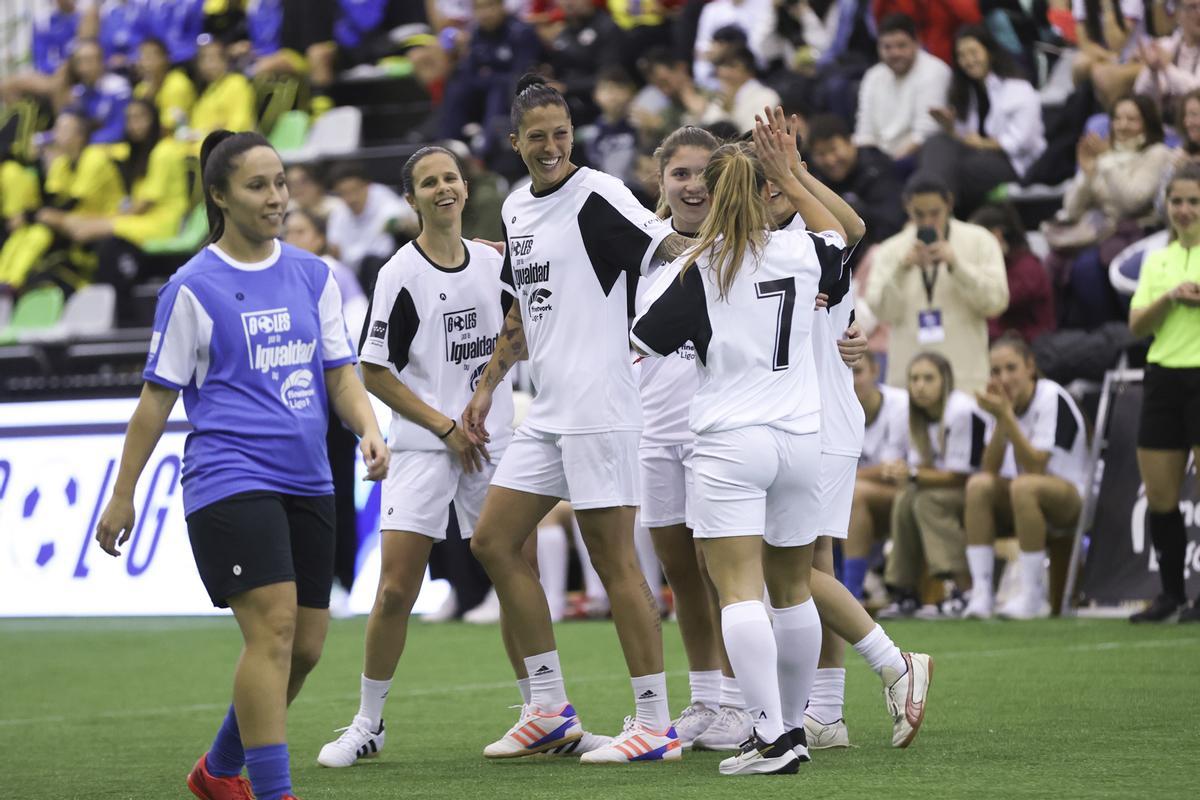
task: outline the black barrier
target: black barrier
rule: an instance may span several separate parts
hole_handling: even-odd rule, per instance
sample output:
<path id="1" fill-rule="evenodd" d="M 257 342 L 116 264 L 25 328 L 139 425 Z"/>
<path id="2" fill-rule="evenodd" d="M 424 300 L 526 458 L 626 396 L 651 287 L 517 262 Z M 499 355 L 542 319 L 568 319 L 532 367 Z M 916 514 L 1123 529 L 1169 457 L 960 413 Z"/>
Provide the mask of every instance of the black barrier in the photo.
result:
<path id="1" fill-rule="evenodd" d="M 1141 383 L 1121 383 L 1114 388 L 1107 427 L 1107 448 L 1104 456 L 1105 468 L 1096 504 L 1094 522 L 1083 575 L 1082 592 L 1084 599 L 1106 605 L 1154 598 L 1161 590 L 1155 555 L 1145 523 L 1146 501 L 1136 459 L 1136 443 L 1142 396 Z M 1185 570 L 1189 596 L 1200 594 L 1200 483 L 1193 463 L 1184 486 L 1181 505 L 1189 537 Z"/>

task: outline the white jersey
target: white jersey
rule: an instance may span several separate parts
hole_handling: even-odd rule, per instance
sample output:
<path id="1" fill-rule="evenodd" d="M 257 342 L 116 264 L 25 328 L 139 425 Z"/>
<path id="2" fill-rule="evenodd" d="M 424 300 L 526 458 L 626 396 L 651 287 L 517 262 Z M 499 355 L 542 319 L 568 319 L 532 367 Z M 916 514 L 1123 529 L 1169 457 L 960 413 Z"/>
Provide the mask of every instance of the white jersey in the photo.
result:
<path id="1" fill-rule="evenodd" d="M 1035 450 L 1051 453 L 1046 468 L 1047 474 L 1058 476 L 1075 485 L 1082 496 L 1086 491 L 1088 454 L 1086 431 L 1082 415 L 1073 399 L 1062 386 L 1048 379 L 1041 378 L 1036 381 L 1033 397 L 1024 413 L 1017 418 L 1018 426 Z M 1020 473 L 1014 456 L 1013 445 L 1008 443 L 999 475 L 1012 479 Z"/>
<path id="2" fill-rule="evenodd" d="M 448 269 L 433 264 L 414 240 L 404 246 L 382 267 L 378 275 L 360 346 L 361 361 L 386 367 L 421 400 L 456 421 L 469 401 L 495 348 L 505 313 L 501 300 L 505 290 L 500 280 L 502 259 L 492 247 L 463 240 L 467 255 L 460 266 Z M 392 450 L 444 450 L 446 446 L 436 435 L 393 411 L 388 443 Z M 506 379 L 496 388 L 486 425 L 498 449 L 511 437 L 513 407 L 511 383 Z"/>
<path id="3" fill-rule="evenodd" d="M 953 390 L 947 399 L 941 421 L 932 423 L 927 428 L 934 463 L 927 465 L 921 464 L 921 456 L 914 443 L 909 445 L 909 463 L 913 466 L 929 466 L 935 469 L 957 473 L 972 473 L 978 471 L 990 429 L 991 418 L 979 409 L 973 397 L 962 390 Z"/>
<path id="4" fill-rule="evenodd" d="M 892 461 L 905 459 L 909 446 L 909 397 L 906 390 L 884 384 L 877 387 L 882 395 L 881 404 L 875 419 L 865 426 L 862 450 L 860 458 L 860 467 L 867 467 Z"/>
<path id="5" fill-rule="evenodd" d="M 643 423 L 641 447 L 669 447 L 691 443 L 694 438 L 688 424 L 690 400 L 699 387 L 700 375 L 697 367 L 695 346 L 691 342 L 687 342 L 664 358 L 645 358 L 640 361 L 639 387 L 642 405 Z M 648 291 L 654 280 L 668 264 L 656 259 L 648 274 L 638 281 L 636 309 L 639 315 L 645 310 Z"/>
<path id="6" fill-rule="evenodd" d="M 746 265 L 724 299 L 719 298 L 715 272 L 710 267 L 706 253 L 680 278 L 684 258 L 678 259 L 656 279 L 647 296 L 648 307 L 635 321 L 630 338 L 641 351 L 660 356 L 672 353 L 686 340 L 694 343 L 701 370 L 700 385 L 691 403 L 689 426 L 697 434 L 766 424 L 796 434 L 816 433 L 820 430 L 821 401 L 810 341 L 814 318 L 811 310 L 823 272 L 840 273 L 845 246 L 843 239 L 833 231 L 819 234 L 777 231 L 770 232 L 757 264 Z"/>
<path id="7" fill-rule="evenodd" d="M 670 225 L 639 204 L 628 189 L 616 177 L 581 167 L 562 183 L 536 194 L 529 185 L 510 194 L 502 204 L 507 248 L 503 279 L 518 296 L 529 353 L 530 377 L 536 394 L 524 424 L 541 432 L 559 434 L 641 429 L 641 404 L 632 371 L 628 339 L 628 296 L 626 272 L 645 273 L 659 244 L 672 232 Z"/>
<path id="8" fill-rule="evenodd" d="M 850 267 L 844 263 L 841 273 L 824 276 L 819 289 L 828 296 L 828 308 L 815 310 L 812 337 L 812 347 L 821 395 L 821 448 L 823 453 L 856 457 L 861 455 L 866 416 L 854 391 L 852 370 L 842 360 L 837 342 L 854 319 L 854 298 Z M 807 230 L 803 218 L 796 213 L 783 229 L 797 231 Z"/>

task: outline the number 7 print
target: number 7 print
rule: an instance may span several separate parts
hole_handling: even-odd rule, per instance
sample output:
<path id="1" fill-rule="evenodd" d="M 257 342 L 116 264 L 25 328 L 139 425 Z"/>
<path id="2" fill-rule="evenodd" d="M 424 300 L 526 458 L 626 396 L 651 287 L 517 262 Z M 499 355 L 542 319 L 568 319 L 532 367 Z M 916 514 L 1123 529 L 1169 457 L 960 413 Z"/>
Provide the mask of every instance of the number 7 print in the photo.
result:
<path id="1" fill-rule="evenodd" d="M 776 316 L 776 326 L 773 365 L 773 371 L 782 371 L 788 368 L 790 361 L 789 347 L 796 291 L 795 277 L 758 282 L 754 285 L 758 299 L 766 299 L 779 298 Z"/>

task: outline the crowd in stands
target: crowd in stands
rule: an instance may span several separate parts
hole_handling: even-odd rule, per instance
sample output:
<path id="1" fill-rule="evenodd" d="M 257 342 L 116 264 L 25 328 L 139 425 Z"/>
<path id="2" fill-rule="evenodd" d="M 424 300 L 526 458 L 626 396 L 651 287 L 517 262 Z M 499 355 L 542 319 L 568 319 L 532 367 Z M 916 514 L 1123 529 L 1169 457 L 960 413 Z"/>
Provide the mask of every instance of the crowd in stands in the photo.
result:
<path id="1" fill-rule="evenodd" d="M 523 171 L 509 144 L 508 111 L 515 82 L 528 69 L 543 73 L 567 98 L 576 127 L 575 160 L 619 176 L 651 208 L 659 198 L 652 153 L 665 134 L 688 123 L 730 139 L 748 130 L 763 106 L 779 104 L 803 119 L 800 143 L 808 167 L 847 200 L 868 224 L 866 238 L 854 255 L 859 318 L 870 333 L 874 355 L 857 373 L 877 449 L 865 462 L 846 554 L 859 583 L 873 543 L 891 533 L 894 543 L 886 574 L 896 613 L 911 613 L 923 573 L 955 583 L 950 595 L 990 572 L 968 567 L 964 512 L 990 436 L 1020 438 L 1004 420 L 1031 395 L 1032 378 L 1007 395 L 997 381 L 997 341 L 1021 369 L 1065 331 L 1091 332 L 1128 318 L 1130 288 L 1114 288 L 1109 269 L 1133 259 L 1133 281 L 1146 237 L 1163 237 L 1165 188 L 1171 171 L 1200 157 L 1200 0 L 329 0 L 201 0 L 101 2 L 49 0 L 34 23 L 29 69 L 3 80 L 0 137 L 0 291 L 17 296 L 46 284 L 70 293 L 91 280 L 115 284 L 121 299 L 135 281 L 164 278 L 191 253 L 168 246 L 195 223 L 198 142 L 213 128 L 274 130 L 280 84 L 292 87 L 284 108 L 317 117 L 329 111 L 337 82 L 367 67 L 417 83 L 428 100 L 428 113 L 396 142 L 452 141 L 471 173 L 466 235 L 500 239 L 498 204 Z M 379 266 L 416 232 L 417 218 L 404 198 L 357 163 L 292 163 L 287 172 L 298 226 L 290 234 L 337 262 L 342 278 L 368 289 Z M 1018 458 L 1009 478 L 1035 466 Z"/>

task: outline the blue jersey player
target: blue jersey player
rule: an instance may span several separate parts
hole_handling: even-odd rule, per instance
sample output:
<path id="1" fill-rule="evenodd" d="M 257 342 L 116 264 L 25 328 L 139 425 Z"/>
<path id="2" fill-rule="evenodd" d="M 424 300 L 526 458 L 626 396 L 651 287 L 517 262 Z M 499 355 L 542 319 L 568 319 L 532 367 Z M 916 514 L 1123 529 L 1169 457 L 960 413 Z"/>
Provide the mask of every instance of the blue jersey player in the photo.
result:
<path id="1" fill-rule="evenodd" d="M 371 481 L 386 476 L 389 457 L 365 391 L 354 370 L 355 354 L 343 323 L 339 290 L 328 266 L 317 257 L 279 241 L 289 194 L 280 157 L 260 134 L 217 131 L 204 140 L 201 162 L 211 241 L 169 280 L 160 293 L 141 398 L 128 427 L 115 491 L 98 523 L 96 537 L 103 550 L 116 557 L 134 527 L 134 489 L 180 391 L 193 429 L 185 445 L 183 496 L 190 541 L 200 576 L 215 606 L 231 608 L 245 640 L 234 681 L 233 703 L 209 752 L 200 758 L 187 780 L 192 793 L 207 800 L 293 799 L 286 741 L 286 710 L 319 657 L 326 633 L 335 541 L 333 489 L 325 445 L 329 404 L 359 437 Z"/>

